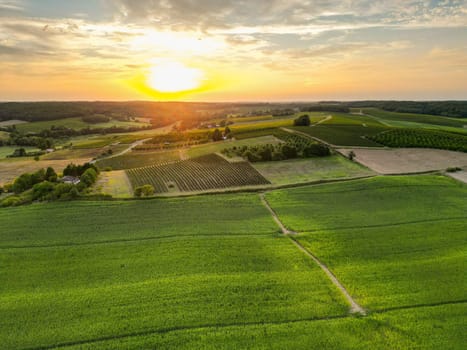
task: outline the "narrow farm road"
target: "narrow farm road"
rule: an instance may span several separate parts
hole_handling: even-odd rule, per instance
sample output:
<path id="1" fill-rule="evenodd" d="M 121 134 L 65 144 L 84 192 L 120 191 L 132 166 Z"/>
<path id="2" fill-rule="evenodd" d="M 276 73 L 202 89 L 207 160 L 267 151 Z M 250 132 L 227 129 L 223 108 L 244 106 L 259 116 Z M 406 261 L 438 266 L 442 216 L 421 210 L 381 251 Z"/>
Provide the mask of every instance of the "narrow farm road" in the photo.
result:
<path id="1" fill-rule="evenodd" d="M 275 212 L 269 204 L 266 198 L 264 193 L 260 193 L 260 198 L 264 206 L 268 209 L 272 216 L 275 221 L 280 228 L 283 234 L 289 237 L 293 244 L 300 250 L 312 259 L 325 273 L 331 281 L 341 292 L 344 296 L 347 301 L 350 305 L 350 313 L 357 313 L 362 315 L 366 315 L 365 309 L 356 302 L 334 274 L 330 271 L 326 265 L 322 263 L 319 259 L 308 250 L 299 243 L 292 235 L 298 234 L 296 232 L 288 230 L 283 224 Z"/>
<path id="2" fill-rule="evenodd" d="M 125 154 L 129 152 L 134 148 L 138 146 L 151 139 L 152 138 L 148 138 L 140 140 L 134 142 L 128 146 L 129 147 L 117 153 L 111 155 L 104 158 L 100 158 L 99 160 L 106 159 L 108 159 L 120 156 Z M 97 159 L 95 160 L 93 160 L 90 162 L 91 164 L 96 163 Z"/>
<path id="3" fill-rule="evenodd" d="M 323 119 L 322 119 L 319 121 L 315 123 L 310 125 L 310 127 L 314 127 L 327 121 L 331 119 L 332 119 L 332 115 L 329 115 L 327 116 Z"/>
<path id="4" fill-rule="evenodd" d="M 296 233 L 287 229 L 280 220 L 275 212 L 269 204 L 266 199 L 264 193 L 260 193 L 260 198 L 264 206 L 268 209 L 272 216 L 274 220 L 277 224 L 281 230 L 284 235 L 296 234 Z"/>

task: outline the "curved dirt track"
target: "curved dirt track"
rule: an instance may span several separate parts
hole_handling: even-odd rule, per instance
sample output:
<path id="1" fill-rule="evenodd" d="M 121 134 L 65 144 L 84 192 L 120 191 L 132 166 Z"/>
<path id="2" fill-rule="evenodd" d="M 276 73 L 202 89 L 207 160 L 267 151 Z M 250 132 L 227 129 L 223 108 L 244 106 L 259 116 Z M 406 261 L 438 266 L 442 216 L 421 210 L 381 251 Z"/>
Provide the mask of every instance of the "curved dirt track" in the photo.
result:
<path id="1" fill-rule="evenodd" d="M 350 312 L 365 315 L 366 313 L 365 309 L 356 302 L 349 293 L 346 289 L 340 282 L 334 274 L 328 269 L 326 265 L 322 263 L 319 259 L 304 247 L 294 238 L 291 236 L 296 234 L 296 232 L 288 230 L 280 220 L 275 212 L 269 204 L 266 199 L 264 193 L 261 193 L 260 196 L 261 201 L 271 214 L 274 220 L 277 224 L 281 230 L 283 234 L 288 236 L 295 246 L 313 260 L 325 273 L 331 281 L 341 292 L 344 296 L 347 301 L 350 305 Z"/>

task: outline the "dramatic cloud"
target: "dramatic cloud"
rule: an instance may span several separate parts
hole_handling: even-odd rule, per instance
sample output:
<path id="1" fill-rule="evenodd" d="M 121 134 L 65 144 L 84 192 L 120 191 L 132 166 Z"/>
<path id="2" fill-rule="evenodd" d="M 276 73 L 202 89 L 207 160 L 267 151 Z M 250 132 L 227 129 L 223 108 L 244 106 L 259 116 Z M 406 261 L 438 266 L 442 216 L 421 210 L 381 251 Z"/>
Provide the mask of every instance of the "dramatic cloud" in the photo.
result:
<path id="1" fill-rule="evenodd" d="M 53 17 L 47 9 L 27 0 L 0 0 L 0 79 L 28 83 L 30 77 L 62 76 L 64 81 L 87 81 L 74 86 L 98 85 L 119 90 L 115 98 L 145 98 L 133 86 L 135 81 L 142 81 L 151 69 L 162 62 L 176 62 L 203 70 L 209 82 L 220 90 L 197 98 L 233 99 L 242 92 L 249 98 L 271 95 L 275 98 L 294 99 L 303 98 L 340 97 L 345 89 L 354 89 L 364 83 L 362 94 L 379 89 L 377 84 L 384 80 L 391 81 L 395 93 L 412 69 L 427 78 L 432 76 L 437 85 L 449 85 L 448 80 L 455 76 L 459 94 L 467 93 L 465 65 L 467 34 L 467 0 L 380 0 L 341 1 L 333 0 L 228 0 L 224 1 L 212 0 L 101 0 L 102 8 L 93 12 L 95 1 L 83 0 L 79 3 L 48 0 L 49 7 L 56 5 Z M 3 84 L 0 98 L 16 95 L 11 84 Z M 379 79 L 361 79 L 364 70 Z M 288 90 L 288 94 L 281 96 L 280 89 Z"/>

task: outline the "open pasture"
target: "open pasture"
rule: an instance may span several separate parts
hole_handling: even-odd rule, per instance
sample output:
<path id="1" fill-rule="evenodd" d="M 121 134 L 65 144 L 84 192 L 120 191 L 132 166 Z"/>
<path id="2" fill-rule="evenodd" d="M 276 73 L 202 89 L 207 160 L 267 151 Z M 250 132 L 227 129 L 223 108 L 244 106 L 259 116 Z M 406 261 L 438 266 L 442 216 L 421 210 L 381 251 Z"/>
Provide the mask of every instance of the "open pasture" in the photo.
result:
<path id="1" fill-rule="evenodd" d="M 295 159 L 282 161 L 262 162 L 256 162 L 252 164 L 260 173 L 274 185 L 281 185 L 302 183 L 325 180 L 366 176 L 373 175 L 372 171 L 356 163 L 350 161 L 339 155 L 325 157 L 319 157 L 304 159 Z"/>
<path id="2" fill-rule="evenodd" d="M 331 269 L 358 302 L 371 311 L 422 305 L 432 305 L 450 303 L 462 303 L 467 300 L 465 275 L 467 226 L 467 186 L 443 176 L 426 176 L 376 178 L 333 184 L 274 191 L 267 194 L 268 201 L 288 228 L 301 233 L 296 238 Z"/>
<path id="3" fill-rule="evenodd" d="M 268 185 L 270 183 L 247 162 L 242 161 L 232 163 L 215 154 L 211 154 L 196 158 L 167 164 L 127 170 L 128 176 L 134 188 L 147 184 L 153 185 L 155 189 L 156 193 L 181 192 L 194 192 L 237 187 L 248 186 Z"/>
<path id="4" fill-rule="evenodd" d="M 449 167 L 463 166 L 467 165 L 467 153 L 435 149 L 400 148 L 396 149 L 361 149 L 355 148 L 353 149 L 339 149 L 339 152 L 346 156 L 352 151 L 355 153 L 355 160 L 369 168 L 381 174 L 396 174 L 415 173 L 439 170 L 444 170 Z"/>

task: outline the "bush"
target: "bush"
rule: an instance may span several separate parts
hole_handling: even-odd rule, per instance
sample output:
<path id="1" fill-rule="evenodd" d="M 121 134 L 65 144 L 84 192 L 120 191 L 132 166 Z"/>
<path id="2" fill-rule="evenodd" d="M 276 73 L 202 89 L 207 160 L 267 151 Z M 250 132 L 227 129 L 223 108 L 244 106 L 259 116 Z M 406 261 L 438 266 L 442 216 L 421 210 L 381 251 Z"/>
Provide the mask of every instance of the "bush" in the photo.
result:
<path id="1" fill-rule="evenodd" d="M 89 168 L 81 175 L 80 179 L 81 183 L 82 183 L 88 187 L 95 183 L 95 182 L 97 179 L 97 173 L 93 168 Z"/>
<path id="2" fill-rule="evenodd" d="M 303 151 L 303 156 L 305 157 L 320 156 L 327 156 L 331 154 L 329 147 L 323 144 L 318 143 L 316 144 L 311 144 L 304 148 Z"/>
<path id="3" fill-rule="evenodd" d="M 148 197 L 154 195 L 155 191 L 154 187 L 151 185 L 147 184 L 136 188 L 134 191 L 135 196 L 138 197 Z"/>
<path id="4" fill-rule="evenodd" d="M 1 205 L 2 207 L 17 206 L 22 204 L 23 203 L 21 198 L 18 196 L 10 196 L 1 201 Z"/>
<path id="5" fill-rule="evenodd" d="M 291 146 L 287 144 L 285 144 L 282 148 L 282 153 L 285 159 L 292 159 L 297 157 L 297 149 L 293 146 Z"/>
<path id="6" fill-rule="evenodd" d="M 452 173 L 460 171 L 461 171 L 463 170 L 459 167 L 450 167 L 446 169 L 446 172 Z"/>
<path id="7" fill-rule="evenodd" d="M 301 116 L 300 116 L 294 120 L 294 126 L 308 126 L 311 124 L 309 116 L 306 114 Z"/>
<path id="8" fill-rule="evenodd" d="M 44 181 L 33 186 L 32 197 L 33 200 L 45 200 L 50 198 L 50 194 L 53 192 L 55 188 L 55 184 L 52 183 L 47 181 Z"/>

